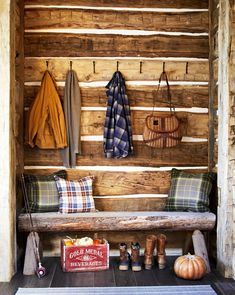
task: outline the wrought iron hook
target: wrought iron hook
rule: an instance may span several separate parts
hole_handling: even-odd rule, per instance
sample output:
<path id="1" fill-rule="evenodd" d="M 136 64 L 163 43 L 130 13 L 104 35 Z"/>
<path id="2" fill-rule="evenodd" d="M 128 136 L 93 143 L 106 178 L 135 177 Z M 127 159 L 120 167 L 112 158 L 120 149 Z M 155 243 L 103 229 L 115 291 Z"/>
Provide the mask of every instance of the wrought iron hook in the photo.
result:
<path id="1" fill-rule="evenodd" d="M 163 62 L 163 70 L 161 71 L 165 72 L 165 62 Z"/>
<path id="2" fill-rule="evenodd" d="M 185 71 L 187 75 L 188 73 L 188 62 L 186 62 L 186 70 Z"/>
<path id="3" fill-rule="evenodd" d="M 142 61 L 140 61 L 140 70 L 139 71 L 141 75 L 142 72 Z"/>

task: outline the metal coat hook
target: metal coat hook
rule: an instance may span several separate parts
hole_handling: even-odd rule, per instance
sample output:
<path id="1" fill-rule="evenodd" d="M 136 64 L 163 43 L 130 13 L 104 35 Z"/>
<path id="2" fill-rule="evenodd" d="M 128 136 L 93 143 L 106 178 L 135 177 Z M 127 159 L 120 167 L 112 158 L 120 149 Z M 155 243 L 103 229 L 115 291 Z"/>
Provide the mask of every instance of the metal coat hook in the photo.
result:
<path id="1" fill-rule="evenodd" d="M 94 60 L 93 62 L 93 72 L 95 75 L 96 71 L 96 64 Z"/>
<path id="2" fill-rule="evenodd" d="M 119 61 L 117 61 L 117 71 L 119 71 Z"/>
<path id="3" fill-rule="evenodd" d="M 186 71 L 185 69 L 187 75 L 188 73 L 188 62 L 186 62 Z"/>
<path id="4" fill-rule="evenodd" d="M 70 61 L 70 70 L 72 70 L 72 61 Z"/>
<path id="5" fill-rule="evenodd" d="M 140 75 L 142 72 L 142 61 L 140 61 Z"/>
<path id="6" fill-rule="evenodd" d="M 46 61 L 46 67 L 48 71 L 48 69 L 49 61 Z"/>
<path id="7" fill-rule="evenodd" d="M 165 62 L 163 62 L 163 72 L 165 72 Z"/>

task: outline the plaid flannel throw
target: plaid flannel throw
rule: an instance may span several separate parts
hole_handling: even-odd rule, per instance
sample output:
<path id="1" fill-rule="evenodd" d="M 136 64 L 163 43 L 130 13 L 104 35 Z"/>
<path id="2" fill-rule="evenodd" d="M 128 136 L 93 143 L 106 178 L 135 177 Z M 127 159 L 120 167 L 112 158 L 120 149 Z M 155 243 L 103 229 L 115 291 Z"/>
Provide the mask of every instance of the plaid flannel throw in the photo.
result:
<path id="1" fill-rule="evenodd" d="M 165 210 L 170 211 L 181 211 L 204 212 L 209 211 L 209 197 L 212 187 L 213 182 L 216 178 L 216 174 L 208 172 L 206 173 L 199 173 L 195 174 L 177 170 L 178 169 L 172 169 L 171 174 L 171 184 L 166 205 Z"/>
<path id="2" fill-rule="evenodd" d="M 107 106 L 106 117 L 104 127 L 104 153 L 107 158 L 122 158 L 133 152 L 132 135 L 131 121 L 130 114 L 130 108 L 127 95 L 125 93 L 125 81 L 122 75 L 119 71 L 116 71 L 106 87 L 108 88 L 107 92 L 108 101 Z"/>
<path id="3" fill-rule="evenodd" d="M 59 196 L 54 177 L 56 175 L 62 178 L 66 178 L 67 174 L 65 170 L 61 170 L 49 175 L 40 175 L 24 174 L 25 181 L 27 193 L 29 200 L 30 212 L 50 212 L 59 210 Z"/>
<path id="4" fill-rule="evenodd" d="M 93 197 L 92 192 L 92 187 L 93 177 L 89 176 L 82 178 L 77 181 L 70 181 L 54 176 L 55 179 L 60 198 L 59 201 L 59 211 L 62 213 L 67 213 L 86 212 L 95 211 L 95 206 Z"/>

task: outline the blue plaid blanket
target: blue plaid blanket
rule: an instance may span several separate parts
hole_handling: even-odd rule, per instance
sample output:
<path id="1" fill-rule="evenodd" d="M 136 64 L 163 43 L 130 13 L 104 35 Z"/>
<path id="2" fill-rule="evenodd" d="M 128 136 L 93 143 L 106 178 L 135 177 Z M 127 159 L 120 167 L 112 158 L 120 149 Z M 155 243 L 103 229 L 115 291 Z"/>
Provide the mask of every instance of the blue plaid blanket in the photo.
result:
<path id="1" fill-rule="evenodd" d="M 104 153 L 107 158 L 122 158 L 133 152 L 132 135 L 131 121 L 130 114 L 130 108 L 127 96 L 125 92 L 125 81 L 122 75 L 119 71 L 116 71 L 106 87 L 108 89 L 106 93 L 108 98 L 106 116 L 104 128 Z"/>

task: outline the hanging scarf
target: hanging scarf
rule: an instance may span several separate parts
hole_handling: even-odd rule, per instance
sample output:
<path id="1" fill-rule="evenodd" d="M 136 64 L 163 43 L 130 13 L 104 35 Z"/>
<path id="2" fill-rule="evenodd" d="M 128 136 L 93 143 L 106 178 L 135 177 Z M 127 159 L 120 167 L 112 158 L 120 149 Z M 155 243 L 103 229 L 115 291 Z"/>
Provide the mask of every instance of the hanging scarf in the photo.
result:
<path id="1" fill-rule="evenodd" d="M 81 114 L 81 96 L 77 76 L 75 71 L 71 70 L 67 74 L 64 93 L 64 102 L 63 102 L 65 118 L 68 138 L 68 147 L 61 151 L 64 166 L 68 168 L 76 167 L 76 154 L 81 154 L 80 126 Z"/>
<path id="2" fill-rule="evenodd" d="M 104 153 L 107 158 L 122 158 L 127 156 L 133 152 L 132 136 L 132 132 L 130 114 L 130 108 L 127 95 L 125 93 L 125 81 L 120 71 L 116 71 L 106 87 L 108 89 L 106 93 L 108 98 L 107 108 L 104 129 Z"/>

